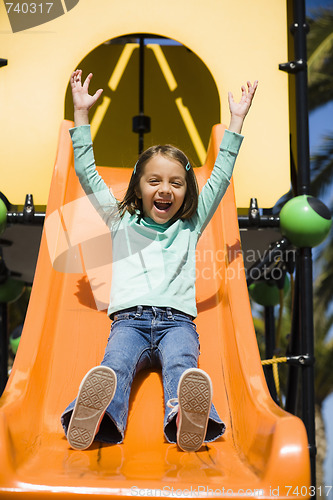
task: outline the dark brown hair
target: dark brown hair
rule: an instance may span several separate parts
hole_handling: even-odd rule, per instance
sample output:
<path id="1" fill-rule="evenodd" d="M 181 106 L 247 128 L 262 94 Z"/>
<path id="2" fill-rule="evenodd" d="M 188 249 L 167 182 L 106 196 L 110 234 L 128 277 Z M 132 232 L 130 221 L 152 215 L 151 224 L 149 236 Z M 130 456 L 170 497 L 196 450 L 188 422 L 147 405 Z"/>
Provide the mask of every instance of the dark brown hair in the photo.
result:
<path id="1" fill-rule="evenodd" d="M 119 212 L 121 217 L 127 211 L 133 216 L 138 209 L 142 218 L 143 212 L 142 200 L 137 195 L 140 180 L 143 174 L 146 163 L 151 159 L 160 154 L 170 160 L 178 162 L 184 167 L 186 174 L 186 181 L 187 187 L 183 203 L 178 211 L 171 220 L 173 222 L 178 219 L 189 219 L 197 211 L 199 191 L 196 177 L 187 157 L 181 150 L 171 145 L 157 145 L 149 148 L 141 154 L 134 168 L 124 199 L 119 204 Z"/>

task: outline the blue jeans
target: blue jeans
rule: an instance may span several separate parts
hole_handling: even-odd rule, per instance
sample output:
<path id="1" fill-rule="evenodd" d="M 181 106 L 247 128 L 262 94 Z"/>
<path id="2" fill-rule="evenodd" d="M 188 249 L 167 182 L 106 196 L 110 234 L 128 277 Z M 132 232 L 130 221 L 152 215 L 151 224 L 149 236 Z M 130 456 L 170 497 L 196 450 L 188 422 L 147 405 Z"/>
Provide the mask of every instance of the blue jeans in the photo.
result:
<path id="1" fill-rule="evenodd" d="M 117 376 L 117 386 L 115 395 L 105 413 L 95 440 L 110 443 L 122 443 L 124 436 L 128 414 L 130 391 L 134 377 L 141 369 L 161 367 L 162 371 L 165 410 L 164 423 L 164 434 L 168 442 L 175 444 L 177 431 L 176 422 L 177 410 L 167 407 L 168 399 L 177 398 L 177 389 L 179 380 L 185 369 L 197 367 L 200 346 L 196 326 L 188 315 L 170 308 L 138 306 L 115 314 L 110 334 L 101 365 L 107 366 L 113 369 Z M 226 427 L 219 417 L 214 406 L 212 404 L 205 441 L 213 441 L 222 435 Z M 61 417 L 62 424 L 66 434 L 71 415 L 75 404 L 75 399 L 66 409 Z"/>

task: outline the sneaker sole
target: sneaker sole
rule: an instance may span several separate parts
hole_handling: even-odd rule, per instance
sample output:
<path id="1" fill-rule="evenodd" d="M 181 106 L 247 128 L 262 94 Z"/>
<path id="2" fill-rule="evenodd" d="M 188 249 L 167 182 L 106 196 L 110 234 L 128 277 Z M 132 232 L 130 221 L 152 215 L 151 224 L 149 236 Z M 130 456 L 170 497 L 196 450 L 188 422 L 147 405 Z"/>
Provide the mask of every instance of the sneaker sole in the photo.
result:
<path id="1" fill-rule="evenodd" d="M 177 443 L 182 450 L 190 452 L 199 450 L 205 439 L 209 416 L 212 398 L 212 386 L 210 378 L 203 370 L 193 368 L 185 371 L 182 375 L 179 382 L 178 389 L 179 417 L 177 436 Z"/>
<path id="2" fill-rule="evenodd" d="M 115 372 L 110 368 L 103 366 L 99 366 L 93 368 L 86 374 L 81 383 L 72 416 L 69 425 L 67 435 L 67 439 L 71 447 L 77 450 L 83 450 L 89 447 L 92 443 L 96 434 L 99 424 L 108 406 L 112 400 L 116 391 L 117 381 Z"/>

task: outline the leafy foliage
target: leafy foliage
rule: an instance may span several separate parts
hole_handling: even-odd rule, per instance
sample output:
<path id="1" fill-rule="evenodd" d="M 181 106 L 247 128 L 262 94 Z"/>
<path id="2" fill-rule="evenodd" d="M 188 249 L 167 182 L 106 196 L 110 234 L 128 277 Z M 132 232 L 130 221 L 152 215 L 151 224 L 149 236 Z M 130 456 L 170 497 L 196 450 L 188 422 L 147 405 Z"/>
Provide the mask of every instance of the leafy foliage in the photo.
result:
<path id="1" fill-rule="evenodd" d="M 333 376 L 331 368 L 333 360 L 333 340 L 328 341 L 327 337 L 333 324 L 333 316 L 330 312 L 332 305 L 333 275 L 333 230 L 321 246 L 315 261 L 315 267 L 317 271 L 317 276 L 314 286 L 314 314 L 315 336 L 316 377 L 315 381 L 316 393 L 316 401 L 321 407 L 322 401 L 333 391 Z M 317 9 L 312 13 L 312 17 L 309 21 L 310 31 L 307 38 L 308 50 L 308 69 L 309 105 L 310 111 L 325 104 L 333 99 L 333 8 L 327 9 Z M 311 158 L 311 192 L 318 197 L 326 197 L 330 205 L 333 201 L 327 197 L 330 193 L 333 180 L 333 134 L 323 138 L 322 143 L 317 154 Z"/>
<path id="2" fill-rule="evenodd" d="M 333 8 L 324 9 L 320 8 L 313 12 L 313 18 L 308 20 L 310 31 L 307 38 L 308 64 L 309 103 L 309 109 L 312 110 L 328 102 L 333 99 Z"/>

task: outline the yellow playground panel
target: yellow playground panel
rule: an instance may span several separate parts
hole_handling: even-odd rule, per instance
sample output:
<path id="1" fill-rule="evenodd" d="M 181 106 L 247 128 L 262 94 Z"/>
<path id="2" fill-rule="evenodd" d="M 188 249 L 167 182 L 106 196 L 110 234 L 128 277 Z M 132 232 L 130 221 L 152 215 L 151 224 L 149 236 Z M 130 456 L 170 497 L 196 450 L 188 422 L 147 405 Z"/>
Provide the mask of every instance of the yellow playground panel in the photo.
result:
<path id="1" fill-rule="evenodd" d="M 27 192 L 34 194 L 34 203 L 43 205 L 47 203 L 61 120 L 71 114 L 66 98 L 70 73 L 81 63 L 86 71 L 94 71 L 93 89 L 101 83 L 105 91 L 100 105 L 92 110 L 91 116 L 99 164 L 118 167 L 132 165 L 137 154 L 137 136 L 132 132 L 130 118 L 137 113 L 138 78 L 135 67 L 138 56 L 138 46 L 135 37 L 125 43 L 111 43 L 115 39 L 131 34 L 157 35 L 176 41 L 178 45 L 162 45 L 156 41 L 147 45 L 147 56 L 145 105 L 152 118 L 152 132 L 146 136 L 147 146 L 154 142 L 173 142 L 188 151 L 196 166 L 204 164 L 211 126 L 220 121 L 228 125 L 229 115 L 227 97 L 228 90 L 239 96 L 241 83 L 258 78 L 260 87 L 256 97 L 255 106 L 247 120 L 244 132 L 246 136 L 234 175 L 237 207 L 248 207 L 250 197 L 257 197 L 261 207 L 271 207 L 290 187 L 289 153 L 288 76 L 278 70 L 278 64 L 287 60 L 287 2 L 258 0 L 250 5 L 244 0 L 233 2 L 226 0 L 158 0 L 99 0 L 59 1 L 47 2 L 49 10 L 62 7 L 64 14 L 29 29 L 13 32 L 7 14 L 9 2 L 0 2 L 0 21 L 1 57 L 8 59 L 8 64 L 0 72 L 1 190 L 13 204 L 22 204 Z M 118 146 L 115 150 L 112 141 L 107 151 L 107 136 Z M 13 1 L 11 9 L 19 2 Z"/>

